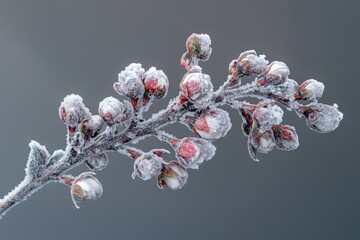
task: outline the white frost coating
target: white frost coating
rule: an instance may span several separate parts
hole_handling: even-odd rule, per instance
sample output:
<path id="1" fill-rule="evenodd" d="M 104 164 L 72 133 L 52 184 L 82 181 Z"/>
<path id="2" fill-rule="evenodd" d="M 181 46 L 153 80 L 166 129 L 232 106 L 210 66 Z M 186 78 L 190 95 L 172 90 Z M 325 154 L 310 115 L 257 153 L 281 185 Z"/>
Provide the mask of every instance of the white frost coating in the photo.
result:
<path id="1" fill-rule="evenodd" d="M 185 74 L 183 79 L 180 84 L 180 88 L 183 95 L 189 98 L 190 100 L 199 105 L 206 103 L 210 101 L 213 94 L 213 86 L 211 82 L 210 76 L 206 74 L 193 72 L 195 73 L 189 73 Z"/>
<path id="2" fill-rule="evenodd" d="M 146 71 L 142 68 L 140 63 L 133 63 L 128 66 L 124 70 L 119 73 L 118 78 L 118 82 L 114 84 L 114 89 L 120 94 L 128 97 L 134 99 L 138 98 L 143 95 L 144 91 L 144 86 L 142 81 L 143 75 Z"/>
<path id="3" fill-rule="evenodd" d="M 305 110 L 303 114 L 305 116 L 307 125 L 313 130 L 320 133 L 325 133 L 330 132 L 336 129 L 343 118 L 343 113 L 342 113 L 338 110 L 338 106 L 339 105 L 335 104 L 333 106 L 320 103 L 312 103 L 308 105 L 307 105 Z"/>
<path id="4" fill-rule="evenodd" d="M 66 96 L 60 106 L 59 111 L 59 115 L 61 120 L 67 125 L 73 127 L 75 127 L 82 122 L 82 121 L 91 117 L 91 114 L 88 108 L 84 106 L 83 99 L 78 95 L 72 94 L 67 96 Z"/>
<path id="5" fill-rule="evenodd" d="M 278 106 L 273 104 L 269 101 L 266 100 L 261 102 L 257 105 L 260 106 L 256 108 L 253 113 L 254 118 L 260 125 L 259 132 L 264 132 L 270 129 L 273 125 L 282 123 L 283 112 L 284 113 L 282 109 Z"/>
<path id="6" fill-rule="evenodd" d="M 324 84 L 314 79 L 310 79 L 305 81 L 299 86 L 299 92 L 303 100 L 305 100 L 313 102 L 317 101 L 318 99 L 322 97 L 324 90 L 325 87 Z"/>
<path id="7" fill-rule="evenodd" d="M 273 133 L 271 130 L 268 130 L 268 131 L 261 133 L 257 131 L 253 131 L 249 137 L 249 139 L 250 143 L 254 146 L 257 151 L 263 153 L 267 153 L 271 151 L 275 146 L 275 141 Z"/>
<path id="8" fill-rule="evenodd" d="M 175 149 L 177 158 L 180 164 L 185 168 L 198 169 L 200 164 L 201 164 L 205 161 L 210 160 L 214 155 L 216 150 L 215 146 L 211 143 L 205 140 L 196 138 L 184 138 L 176 145 Z"/>
<path id="9" fill-rule="evenodd" d="M 132 175 L 133 180 L 137 176 L 143 180 L 148 180 L 155 176 L 159 175 L 160 172 L 162 167 L 162 164 L 166 163 L 162 158 L 152 153 L 145 153 L 140 156 L 135 160 L 134 165 L 134 171 Z"/>
<path id="10" fill-rule="evenodd" d="M 298 84 L 295 80 L 287 78 L 282 84 L 276 85 L 272 85 L 256 86 L 255 88 L 261 92 L 266 93 L 271 93 L 277 96 L 285 97 L 286 98 L 292 100 L 294 99 L 294 95 L 298 92 Z"/>
<path id="11" fill-rule="evenodd" d="M 43 169 L 48 162 L 50 155 L 46 149 L 46 147 L 41 145 L 37 142 L 32 140 L 29 144 L 30 149 L 31 148 L 26 167 L 25 171 L 27 176 L 32 179 L 38 177 L 42 173 Z"/>

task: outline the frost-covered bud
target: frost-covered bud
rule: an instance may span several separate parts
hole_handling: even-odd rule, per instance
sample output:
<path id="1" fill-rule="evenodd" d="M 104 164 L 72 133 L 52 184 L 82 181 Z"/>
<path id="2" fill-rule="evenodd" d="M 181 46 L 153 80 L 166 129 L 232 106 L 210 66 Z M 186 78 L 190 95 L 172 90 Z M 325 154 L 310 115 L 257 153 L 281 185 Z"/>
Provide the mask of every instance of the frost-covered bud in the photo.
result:
<path id="1" fill-rule="evenodd" d="M 262 133 L 258 131 L 252 131 L 252 132 L 249 136 L 249 142 L 255 147 L 257 151 L 263 153 L 267 153 L 271 151 L 274 147 L 275 145 L 275 141 L 274 136 L 272 130 L 268 130 Z"/>
<path id="2" fill-rule="evenodd" d="M 215 140 L 225 136 L 230 129 L 231 125 L 229 114 L 225 111 L 217 108 L 211 108 L 203 113 L 196 119 L 194 124 L 192 128 L 197 136 L 209 140 Z"/>
<path id="3" fill-rule="evenodd" d="M 188 52 L 189 53 L 204 61 L 208 60 L 212 52 L 212 48 L 210 47 L 211 43 L 211 40 L 208 34 L 197 34 L 193 33 L 187 40 L 186 45 Z"/>
<path id="4" fill-rule="evenodd" d="M 303 100 L 312 101 L 310 102 L 316 101 L 320 98 L 322 97 L 324 90 L 325 87 L 324 84 L 314 79 L 310 79 L 303 82 L 303 83 L 299 85 L 299 91 L 300 95 Z"/>
<path id="5" fill-rule="evenodd" d="M 279 107 L 278 106 L 273 104 L 269 101 L 268 100 L 264 100 L 264 101 L 259 102 L 256 108 L 253 113 L 254 118 L 260 126 L 259 125 L 259 130 L 260 132 L 264 132 L 270 129 L 274 124 L 278 124 L 282 122 L 283 112 L 283 110 Z"/>
<path id="6" fill-rule="evenodd" d="M 185 138 L 178 142 L 175 148 L 177 158 L 181 166 L 187 168 L 198 169 L 200 164 L 201 164 L 205 161 L 210 160 L 214 156 L 215 152 L 215 146 L 209 142 L 205 140 L 196 138 Z"/>
<path id="7" fill-rule="evenodd" d="M 126 101 L 123 103 L 121 102 L 117 99 L 113 97 L 106 97 L 99 105 L 99 114 L 102 119 L 110 126 L 116 123 L 119 123 L 124 122 L 130 118 L 131 118 L 133 114 L 133 110 L 130 103 Z"/>
<path id="8" fill-rule="evenodd" d="M 86 137 L 90 137 L 92 138 L 96 136 L 98 134 L 102 127 L 104 122 L 103 122 L 102 118 L 98 115 L 93 115 L 92 117 L 84 121 L 79 125 L 79 129 L 83 132 Z"/>
<path id="9" fill-rule="evenodd" d="M 213 86 L 210 79 L 210 76 L 206 74 L 196 72 L 194 73 L 186 73 L 180 84 L 180 87 L 182 94 L 194 102 L 200 104 L 210 101 L 211 98 L 213 93 Z"/>
<path id="10" fill-rule="evenodd" d="M 275 93 L 278 94 L 284 97 L 289 98 L 293 97 L 298 91 L 298 84 L 295 80 L 291 79 L 287 79 L 283 84 L 277 85 L 278 90 L 279 88 L 278 92 Z"/>
<path id="11" fill-rule="evenodd" d="M 144 77 L 145 92 L 148 96 L 152 96 L 156 99 L 159 99 L 165 97 L 167 93 L 169 85 L 169 82 L 167 77 L 162 70 L 158 70 L 154 67 L 152 67 L 147 71 L 145 72 Z"/>
<path id="12" fill-rule="evenodd" d="M 300 108 L 300 110 L 305 117 L 306 118 L 306 122 L 310 129 L 320 133 L 325 133 L 330 132 L 336 129 L 343 118 L 343 114 L 338 109 L 337 103 L 332 106 L 320 103 L 312 103 Z"/>
<path id="13" fill-rule="evenodd" d="M 90 158 L 86 160 L 86 163 L 90 170 L 97 170 L 99 171 L 105 169 L 109 161 L 106 153 L 101 153 L 103 154 L 94 155 L 90 157 Z"/>
<path id="14" fill-rule="evenodd" d="M 137 176 L 143 180 L 148 180 L 155 176 L 159 175 L 161 171 L 162 167 L 162 164 L 165 163 L 163 159 L 155 154 L 153 153 L 145 153 L 135 159 L 134 166 L 134 171 L 132 175 L 133 179 Z"/>
<path id="15" fill-rule="evenodd" d="M 173 190 L 177 190 L 182 188 L 186 183 L 188 178 L 188 174 L 185 168 L 183 168 L 177 161 L 173 161 L 168 163 L 168 165 L 164 166 L 159 176 L 158 177 L 158 187 L 162 189 L 166 186 L 167 187 Z"/>
<path id="16" fill-rule="evenodd" d="M 102 195 L 103 191 L 103 189 L 101 183 L 94 177 L 95 173 L 91 172 L 86 172 L 81 174 L 73 180 L 71 186 L 70 191 L 71 189 L 71 195 L 76 208 L 79 208 L 78 203 L 82 201 L 96 200 L 97 199 Z"/>
<path id="17" fill-rule="evenodd" d="M 290 74 L 290 71 L 288 67 L 285 63 L 278 61 L 274 61 L 266 68 L 265 73 L 265 74 L 262 80 L 265 82 L 260 81 L 258 82 L 260 85 L 267 84 L 265 83 L 269 84 L 276 85 L 284 83 Z"/>
<path id="18" fill-rule="evenodd" d="M 268 63 L 268 62 L 269 61 L 265 60 L 265 55 L 260 55 L 258 56 L 256 52 L 253 50 L 249 50 L 240 54 L 240 55 L 237 60 L 233 60 L 230 64 L 229 69 L 229 74 L 234 78 L 238 78 L 242 76 L 242 75 L 253 76 L 258 76 L 262 74 L 265 70 Z"/>
<path id="19" fill-rule="evenodd" d="M 299 143 L 298 136 L 294 127 L 293 126 L 285 125 L 274 125 L 272 128 L 274 135 L 276 147 L 279 149 L 287 151 L 294 150 L 299 147 Z"/>
<path id="20" fill-rule="evenodd" d="M 83 99 L 78 95 L 72 94 L 67 96 L 66 96 L 60 106 L 59 110 L 59 114 L 60 118 L 66 125 L 71 127 L 75 127 L 83 121 L 89 118 L 90 118 L 91 114 L 88 108 L 84 106 Z"/>
<path id="21" fill-rule="evenodd" d="M 119 93 L 121 95 L 126 96 L 132 99 L 136 99 L 143 95 L 144 93 L 144 85 L 142 81 L 143 75 L 145 71 L 141 66 L 141 64 L 137 63 L 133 63 L 128 66 L 124 70 L 119 73 L 118 78 L 118 82 L 114 83 L 114 87 L 115 91 Z"/>

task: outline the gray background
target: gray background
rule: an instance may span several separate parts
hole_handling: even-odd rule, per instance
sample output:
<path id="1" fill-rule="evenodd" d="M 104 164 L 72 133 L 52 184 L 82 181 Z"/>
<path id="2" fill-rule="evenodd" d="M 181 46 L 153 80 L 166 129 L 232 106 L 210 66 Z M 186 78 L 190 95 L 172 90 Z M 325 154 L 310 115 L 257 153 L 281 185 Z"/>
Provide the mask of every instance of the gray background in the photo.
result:
<path id="1" fill-rule="evenodd" d="M 140 62 L 146 67 L 155 66 L 164 70 L 170 80 L 170 91 L 166 99 L 155 104 L 152 113 L 165 107 L 169 99 L 177 95 L 179 83 L 185 71 L 179 66 L 179 58 L 185 50 L 185 39 L 194 32 L 211 34 L 213 53 L 210 61 L 202 65 L 204 71 L 212 76 L 213 83 L 216 88 L 226 79 L 228 63 L 244 50 L 254 49 L 267 55 L 268 60 L 284 60 L 291 69 L 291 77 L 299 82 L 312 77 L 325 83 L 326 90 L 321 102 L 338 103 L 345 116 L 339 128 L 334 133 L 318 134 L 308 129 L 303 120 L 287 111 L 283 122 L 297 127 L 301 145 L 298 150 L 290 152 L 274 151 L 261 157 L 259 164 L 251 160 L 247 153 L 246 138 L 241 134 L 239 114 L 230 109 L 233 127 L 227 136 L 215 143 L 218 149 L 216 156 L 197 171 L 191 171 L 188 183 L 181 191 L 159 190 L 154 181 L 131 180 L 132 160 L 112 153 L 109 168 L 97 174 L 106 191 L 99 201 L 82 204 L 79 211 L 73 207 L 67 186 L 57 184 L 49 185 L 15 208 L 0 223 L 1 239 L 166 239 L 247 239 L 360 239 L 360 221 L 359 164 L 357 151 L 359 147 L 358 112 L 359 66 L 359 1 L 353 1 L 106 1 L 28 1 L 0 0 L 0 123 L 1 135 L 0 195 L 5 194 L 22 179 L 29 149 L 27 145 L 31 139 L 35 139 L 52 151 L 65 146 L 65 127 L 58 118 L 58 107 L 64 96 L 73 92 L 81 95 L 89 108 L 96 114 L 98 103 L 105 97 L 117 94 L 111 89 L 118 72 L 131 62 Z M 178 136 L 193 136 L 184 126 L 173 125 L 165 129 Z M 149 138 L 137 146 L 145 150 L 167 146 Z M 83 166 L 71 172 L 75 174 L 88 170 Z"/>

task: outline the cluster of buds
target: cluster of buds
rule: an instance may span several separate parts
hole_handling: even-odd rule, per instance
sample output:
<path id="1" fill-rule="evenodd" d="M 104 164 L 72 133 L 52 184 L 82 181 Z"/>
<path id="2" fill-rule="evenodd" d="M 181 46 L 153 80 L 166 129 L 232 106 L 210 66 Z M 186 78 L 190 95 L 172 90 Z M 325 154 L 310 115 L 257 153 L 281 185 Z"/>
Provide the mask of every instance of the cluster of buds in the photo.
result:
<path id="1" fill-rule="evenodd" d="M 169 83 L 167 77 L 162 70 L 158 70 L 154 67 L 151 67 L 146 73 L 145 70 L 140 63 L 132 63 L 119 73 L 118 78 L 118 82 L 114 83 L 113 87 L 117 93 L 121 95 L 126 96 L 130 99 L 133 106 L 136 111 L 138 111 L 140 107 L 139 104 L 140 104 L 139 100 L 142 100 L 141 104 L 144 106 L 148 104 L 152 99 L 158 99 L 163 98 L 167 95 Z"/>
<path id="2" fill-rule="evenodd" d="M 312 103 L 305 106 L 300 107 L 299 112 L 306 118 L 306 122 L 310 129 L 320 133 L 327 133 L 332 131 L 336 129 L 343 118 L 343 114 L 338 110 L 338 107 L 335 103 L 333 106 L 320 103 Z"/>
<path id="3" fill-rule="evenodd" d="M 239 111 L 243 120 L 242 127 L 245 135 L 248 136 L 248 148 L 250 155 L 254 160 L 258 161 L 257 153 L 268 153 L 276 146 L 278 149 L 288 151 L 296 149 L 299 144 L 297 135 L 294 127 L 286 125 L 281 125 L 283 112 L 280 108 L 268 100 L 263 100 L 256 105 L 248 104 L 243 104 Z"/>
<path id="4" fill-rule="evenodd" d="M 205 110 L 198 116 L 192 115 L 194 116 L 185 116 L 184 123 L 188 124 L 189 128 L 193 130 L 196 135 L 200 138 L 213 141 L 225 136 L 231 128 L 231 124 L 229 114 L 225 111 L 221 109 L 213 107 L 210 107 Z"/>
<path id="5" fill-rule="evenodd" d="M 76 208 L 80 208 L 79 207 L 78 203 L 85 201 L 96 200 L 101 197 L 102 193 L 103 193 L 103 189 L 102 185 L 97 178 L 94 177 L 96 173 L 90 172 L 85 172 L 74 178 L 70 176 L 62 176 L 61 178 L 63 183 L 64 183 L 70 186 L 71 197 Z"/>
<path id="6" fill-rule="evenodd" d="M 186 42 L 186 46 L 187 50 L 183 55 L 181 59 L 181 66 L 187 70 L 187 71 L 191 71 L 193 67 L 198 65 L 199 60 L 203 61 L 207 61 L 212 53 L 211 42 L 209 35 L 205 34 L 197 34 L 193 33 L 187 40 Z"/>
<path id="7" fill-rule="evenodd" d="M 252 50 L 247 50 L 249 51 L 242 52 L 238 58 L 231 61 L 229 65 L 229 78 L 232 80 L 231 85 L 234 85 L 236 81 L 240 79 L 243 76 L 254 76 L 256 77 L 264 73 L 265 69 L 269 61 L 265 60 L 265 55 L 257 55 L 256 51 Z"/>
<path id="8" fill-rule="evenodd" d="M 108 126 L 111 126 L 115 124 L 123 123 L 127 121 L 133 117 L 133 108 L 129 102 L 127 101 L 121 102 L 117 99 L 113 97 L 106 97 L 101 103 L 100 101 L 98 112 L 99 112 L 99 116 L 106 122 Z"/>

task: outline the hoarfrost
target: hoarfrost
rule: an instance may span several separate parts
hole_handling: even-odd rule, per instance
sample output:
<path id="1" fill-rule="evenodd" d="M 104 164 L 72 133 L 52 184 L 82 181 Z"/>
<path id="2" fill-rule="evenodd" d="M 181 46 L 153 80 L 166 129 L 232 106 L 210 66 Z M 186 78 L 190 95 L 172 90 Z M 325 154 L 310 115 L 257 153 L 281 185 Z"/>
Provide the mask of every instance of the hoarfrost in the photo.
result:
<path id="1" fill-rule="evenodd" d="M 30 153 L 28 159 L 25 171 L 27 176 L 28 176 L 33 179 L 39 177 L 42 173 L 44 167 L 48 162 L 50 155 L 46 149 L 46 147 L 41 145 L 37 142 L 32 140 L 29 144 L 30 150 L 31 148 Z"/>

